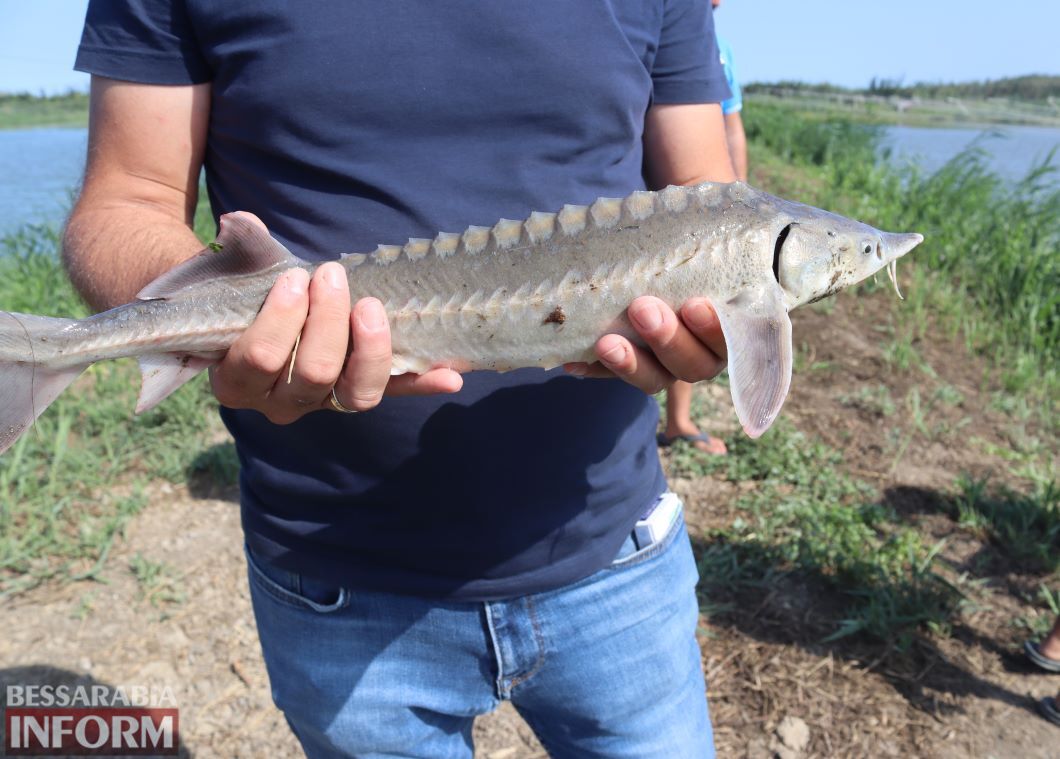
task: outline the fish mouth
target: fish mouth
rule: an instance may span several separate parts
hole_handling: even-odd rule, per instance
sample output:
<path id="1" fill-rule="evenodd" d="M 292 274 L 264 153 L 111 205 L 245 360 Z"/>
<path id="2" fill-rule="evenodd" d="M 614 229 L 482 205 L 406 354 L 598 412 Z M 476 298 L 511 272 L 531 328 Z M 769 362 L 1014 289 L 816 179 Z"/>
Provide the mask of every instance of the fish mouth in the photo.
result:
<path id="1" fill-rule="evenodd" d="M 905 255 L 922 242 L 924 238 L 920 233 L 882 233 L 880 242 L 877 251 L 877 256 L 883 261 L 887 271 L 888 277 L 899 299 L 904 300 L 897 281 L 897 259 Z"/>

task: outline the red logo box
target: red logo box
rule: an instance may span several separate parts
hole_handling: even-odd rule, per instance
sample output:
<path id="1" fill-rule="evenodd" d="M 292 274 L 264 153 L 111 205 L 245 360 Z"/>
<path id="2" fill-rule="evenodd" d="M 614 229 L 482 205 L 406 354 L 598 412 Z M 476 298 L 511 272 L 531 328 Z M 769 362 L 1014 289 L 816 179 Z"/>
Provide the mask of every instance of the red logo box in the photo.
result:
<path id="1" fill-rule="evenodd" d="M 98 707 L 94 708 L 31 708 L 13 707 L 6 710 L 4 747 L 6 756 L 48 756 L 61 755 L 82 756 L 105 755 L 120 756 L 177 755 L 179 748 L 179 717 L 177 708 Z"/>

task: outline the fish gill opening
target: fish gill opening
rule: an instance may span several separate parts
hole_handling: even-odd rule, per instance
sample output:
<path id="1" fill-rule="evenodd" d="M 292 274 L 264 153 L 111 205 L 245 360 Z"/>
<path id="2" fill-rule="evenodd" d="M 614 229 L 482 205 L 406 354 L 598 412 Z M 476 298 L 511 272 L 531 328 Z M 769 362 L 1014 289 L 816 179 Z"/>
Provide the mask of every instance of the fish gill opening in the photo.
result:
<path id="1" fill-rule="evenodd" d="M 779 271 L 780 257 L 783 245 L 791 229 L 792 224 L 787 224 L 780 232 L 775 242 L 772 269 L 775 278 L 779 283 Z"/>

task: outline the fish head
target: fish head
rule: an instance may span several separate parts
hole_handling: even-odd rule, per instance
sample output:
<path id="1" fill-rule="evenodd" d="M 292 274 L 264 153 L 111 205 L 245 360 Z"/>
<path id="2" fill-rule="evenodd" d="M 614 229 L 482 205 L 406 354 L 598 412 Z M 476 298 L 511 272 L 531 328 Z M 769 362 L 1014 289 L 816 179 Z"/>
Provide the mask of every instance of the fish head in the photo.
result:
<path id="1" fill-rule="evenodd" d="M 899 296 L 896 274 L 896 261 L 923 241 L 922 235 L 915 233 L 887 233 L 857 221 L 806 206 L 798 206 L 793 209 L 790 222 L 777 233 L 774 250 L 774 273 L 785 293 L 788 310 L 799 305 L 816 301 L 864 280 L 885 268 Z"/>

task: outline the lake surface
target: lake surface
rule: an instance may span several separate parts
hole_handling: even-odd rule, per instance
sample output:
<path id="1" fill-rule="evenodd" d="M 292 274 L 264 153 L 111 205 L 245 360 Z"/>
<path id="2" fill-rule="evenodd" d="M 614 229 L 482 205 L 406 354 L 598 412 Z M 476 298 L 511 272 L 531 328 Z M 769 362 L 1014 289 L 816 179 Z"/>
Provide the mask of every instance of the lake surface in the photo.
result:
<path id="1" fill-rule="evenodd" d="M 80 181 L 84 166 L 88 131 L 83 128 L 35 128 L 16 130 L 0 130 L 0 235 L 12 233 L 25 223 L 60 223 L 71 205 L 71 193 Z"/>
<path id="2" fill-rule="evenodd" d="M 20 130 L 0 130 L 0 236 L 13 232 L 26 223 L 60 223 L 69 207 L 73 190 L 79 183 L 83 169 L 88 131 L 82 128 L 36 128 Z M 927 172 L 933 172 L 966 147 L 978 143 L 987 153 L 991 168 L 1007 179 L 1016 181 L 1055 146 L 1060 145 L 1060 128 L 1009 126 L 970 128 L 926 128 L 893 126 L 884 128 L 882 149 L 890 149 L 890 161 L 900 164 L 915 161 Z M 1054 156 L 1054 164 L 1060 168 L 1060 156 Z"/>
<path id="3" fill-rule="evenodd" d="M 1053 148 L 1060 146 L 1060 128 L 1004 125 L 973 128 L 934 128 L 891 126 L 884 128 L 881 150 L 890 150 L 890 162 L 900 165 L 915 161 L 926 174 L 934 173 L 949 160 L 966 148 L 977 145 L 985 151 L 989 168 L 1009 181 L 1018 181 L 1033 167 L 1039 164 Z M 1051 161 L 1060 170 L 1060 149 Z"/>

